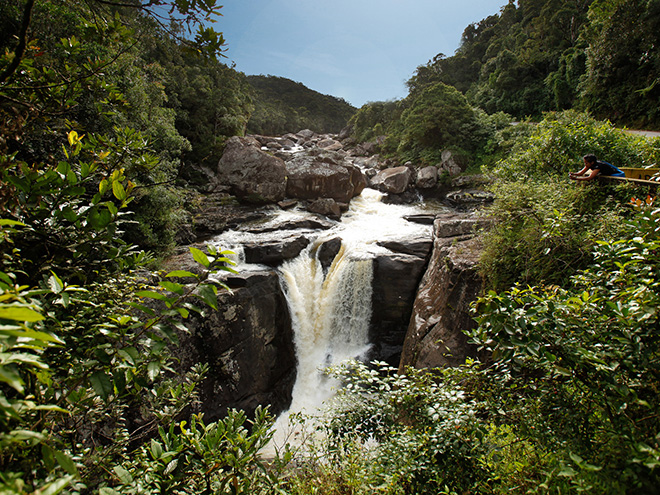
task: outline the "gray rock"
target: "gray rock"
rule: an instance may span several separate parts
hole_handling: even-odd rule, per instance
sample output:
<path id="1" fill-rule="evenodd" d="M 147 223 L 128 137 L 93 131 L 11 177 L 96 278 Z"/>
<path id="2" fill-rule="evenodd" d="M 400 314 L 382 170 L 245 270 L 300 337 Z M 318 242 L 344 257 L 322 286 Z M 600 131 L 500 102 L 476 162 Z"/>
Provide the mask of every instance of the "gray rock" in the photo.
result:
<path id="1" fill-rule="evenodd" d="M 328 217 L 332 219 L 339 220 L 342 212 L 340 206 L 334 199 L 330 198 L 320 198 L 315 200 L 311 201 L 307 204 L 306 209 L 311 212 L 320 214 Z"/>
<path id="2" fill-rule="evenodd" d="M 433 166 L 429 166 L 423 168 L 418 171 L 416 183 L 416 187 L 423 189 L 429 189 L 434 187 L 437 185 L 438 177 L 438 169 Z"/>
<path id="3" fill-rule="evenodd" d="M 286 163 L 287 179 L 286 193 L 288 197 L 303 199 L 331 198 L 339 202 L 347 202 L 354 197 L 360 194 L 366 185 L 366 179 L 359 169 L 345 160 L 341 156 L 329 153 L 315 155 L 298 154 Z"/>
<path id="4" fill-rule="evenodd" d="M 463 330 L 474 328 L 476 324 L 469 312 L 471 302 L 475 300 L 481 292 L 483 283 L 477 272 L 477 264 L 482 250 L 480 238 L 471 234 L 476 224 L 476 220 L 468 218 L 463 221 L 456 215 L 436 220 L 433 252 L 427 269 L 418 289 L 410 322 L 406 335 L 400 362 L 400 372 L 404 371 L 406 366 L 425 368 L 461 365 L 467 357 L 476 355 L 476 348 L 469 344 Z"/>
<path id="5" fill-rule="evenodd" d="M 371 178 L 371 185 L 382 192 L 394 194 L 400 194 L 406 191 L 409 187 L 411 183 L 412 175 L 410 168 L 405 166 L 390 168 L 378 172 L 374 177 Z"/>
<path id="6" fill-rule="evenodd" d="M 433 244 L 433 240 L 427 236 L 420 236 L 411 239 L 379 241 L 377 244 L 390 250 L 399 253 L 407 254 L 419 257 L 420 258 L 427 259 L 430 254 Z"/>
<path id="7" fill-rule="evenodd" d="M 272 266 L 278 266 L 287 260 L 297 257 L 300 253 L 310 242 L 308 238 L 303 234 L 279 232 L 276 239 L 271 238 L 262 239 L 257 242 L 249 242 L 243 244 L 246 263 L 261 264 Z"/>
<path id="8" fill-rule="evenodd" d="M 228 140 L 227 145 L 218 165 L 216 180 L 217 186 L 229 186 L 233 194 L 243 201 L 256 204 L 273 203 L 284 199 L 286 188 L 286 169 L 282 160 L 262 151 L 254 144 L 257 140 L 233 136 Z"/>
<path id="9" fill-rule="evenodd" d="M 455 160 L 451 151 L 446 150 L 442 152 L 441 158 L 441 162 L 438 166 L 439 169 L 447 172 L 451 175 L 458 175 L 463 171 L 461 166 Z"/>

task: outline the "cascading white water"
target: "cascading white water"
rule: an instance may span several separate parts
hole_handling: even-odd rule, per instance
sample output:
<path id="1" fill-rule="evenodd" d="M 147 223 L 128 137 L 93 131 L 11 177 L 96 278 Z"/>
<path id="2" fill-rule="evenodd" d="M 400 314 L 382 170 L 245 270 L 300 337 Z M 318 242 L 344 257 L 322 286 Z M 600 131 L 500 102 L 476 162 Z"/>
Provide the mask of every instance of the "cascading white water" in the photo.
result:
<path id="1" fill-rule="evenodd" d="M 368 350 L 368 332 L 371 313 L 372 273 L 372 260 L 351 258 L 351 249 L 343 245 L 325 276 L 320 263 L 313 253 L 317 244 L 281 268 L 282 285 L 291 311 L 298 359 L 297 379 L 292 394 L 291 410 L 296 411 L 315 409 L 331 395 L 331 385 L 320 369 L 346 360 L 359 357 Z"/>
<path id="2" fill-rule="evenodd" d="M 290 431 L 287 417 L 292 413 L 303 412 L 311 416 L 332 395 L 337 384 L 322 373 L 324 368 L 364 356 L 369 348 L 368 336 L 371 313 L 373 259 L 377 253 L 388 251 L 377 243 L 390 238 L 402 239 L 424 233 L 430 234 L 431 227 L 405 221 L 404 215 L 419 211 L 413 207 L 380 203 L 382 194 L 368 188 L 361 196 L 353 200 L 350 208 L 336 228 L 320 237 L 297 258 L 286 263 L 280 269 L 281 283 L 287 299 L 292 317 L 298 363 L 297 379 L 292 392 L 292 402 L 289 410 L 278 418 L 273 448 L 280 448 L 287 442 L 296 443 L 295 432 Z M 326 274 L 316 256 L 318 247 L 326 240 L 338 235 L 342 240 L 341 248 Z"/>

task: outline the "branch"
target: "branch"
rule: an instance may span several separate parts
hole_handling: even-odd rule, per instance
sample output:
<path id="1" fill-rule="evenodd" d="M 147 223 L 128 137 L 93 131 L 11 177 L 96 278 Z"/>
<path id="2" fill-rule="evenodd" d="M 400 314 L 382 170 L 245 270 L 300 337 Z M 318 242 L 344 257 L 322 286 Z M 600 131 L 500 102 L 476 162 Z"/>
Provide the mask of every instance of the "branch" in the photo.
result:
<path id="1" fill-rule="evenodd" d="M 27 44 L 27 33 L 31 20 L 31 15 L 35 0 L 27 0 L 24 12 L 23 19 L 19 35 L 19 42 L 14 53 L 14 57 L 10 64 L 0 73 L 0 85 L 4 82 L 17 70 L 26 48 Z"/>

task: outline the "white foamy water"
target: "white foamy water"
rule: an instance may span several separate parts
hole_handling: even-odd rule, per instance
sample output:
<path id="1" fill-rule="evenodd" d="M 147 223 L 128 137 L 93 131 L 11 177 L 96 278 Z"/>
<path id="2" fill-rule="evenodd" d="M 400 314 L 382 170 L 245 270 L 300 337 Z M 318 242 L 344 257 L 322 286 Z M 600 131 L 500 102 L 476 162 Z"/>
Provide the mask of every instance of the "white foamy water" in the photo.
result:
<path id="1" fill-rule="evenodd" d="M 377 253 L 388 251 L 376 243 L 390 239 L 405 239 L 423 234 L 431 236 L 431 226 L 408 222 L 403 216 L 421 212 L 419 208 L 405 205 L 391 205 L 380 202 L 382 194 L 367 188 L 361 196 L 352 200 L 350 209 L 335 228 L 320 235 L 299 257 L 284 264 L 280 267 L 281 283 L 286 295 L 292 317 L 298 363 L 297 378 L 292 393 L 292 402 L 288 411 L 279 417 L 275 426 L 276 432 L 269 453 L 284 446 L 287 441 L 294 444 L 302 434 L 289 424 L 289 414 L 301 412 L 311 417 L 334 393 L 338 384 L 323 374 L 323 368 L 352 359 L 361 359 L 369 349 L 368 337 L 371 314 L 373 259 Z M 316 255 L 318 248 L 324 241 L 338 236 L 342 239 L 342 248 L 325 274 Z"/>

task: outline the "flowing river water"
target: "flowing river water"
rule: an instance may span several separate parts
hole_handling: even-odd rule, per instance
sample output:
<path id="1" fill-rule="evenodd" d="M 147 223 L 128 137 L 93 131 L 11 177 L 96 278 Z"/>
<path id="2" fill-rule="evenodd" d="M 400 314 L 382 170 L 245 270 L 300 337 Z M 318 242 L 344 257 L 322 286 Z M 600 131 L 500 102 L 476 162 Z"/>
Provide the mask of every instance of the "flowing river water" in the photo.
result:
<path id="1" fill-rule="evenodd" d="M 389 240 L 400 240 L 426 235 L 430 238 L 432 226 L 407 221 L 406 216 L 419 213 L 435 213 L 444 208 L 437 205 L 394 205 L 381 202 L 382 193 L 366 188 L 360 196 L 352 200 L 349 210 L 333 228 L 319 233 L 298 257 L 283 264 L 279 269 L 280 282 L 291 312 L 297 359 L 297 377 L 293 388 L 290 408 L 278 418 L 273 448 L 280 448 L 286 441 L 293 442 L 288 421 L 290 414 L 301 412 L 312 416 L 327 399 L 332 396 L 337 385 L 322 372 L 324 368 L 351 359 L 363 358 L 369 349 L 368 337 L 371 314 L 373 259 L 379 254 L 390 253 L 378 243 Z M 240 263 L 241 239 L 256 235 L 233 231 L 214 239 L 215 243 L 238 253 L 239 271 L 252 269 Z M 341 238 L 341 247 L 330 267 L 325 270 L 317 257 L 319 248 L 324 242 L 337 237 Z M 304 213 L 283 212 L 289 217 Z M 274 218 L 275 223 L 283 219 Z"/>

